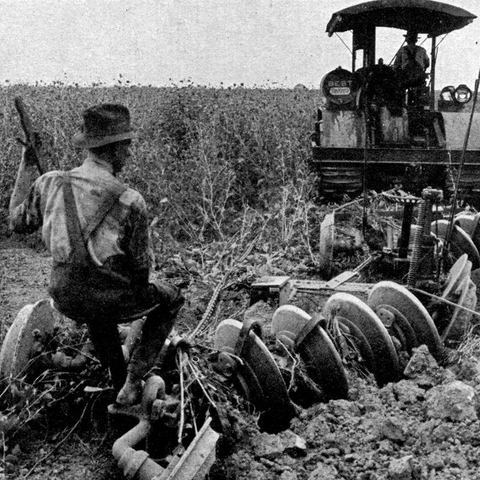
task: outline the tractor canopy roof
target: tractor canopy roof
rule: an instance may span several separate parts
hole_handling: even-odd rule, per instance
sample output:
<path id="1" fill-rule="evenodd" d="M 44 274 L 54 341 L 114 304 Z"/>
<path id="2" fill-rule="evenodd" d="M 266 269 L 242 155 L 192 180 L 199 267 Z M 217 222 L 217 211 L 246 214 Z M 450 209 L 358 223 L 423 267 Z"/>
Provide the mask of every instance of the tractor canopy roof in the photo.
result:
<path id="1" fill-rule="evenodd" d="M 462 28 L 472 22 L 477 16 L 461 8 L 447 4 L 430 0 L 374 0 L 343 9 L 333 14 L 327 26 L 328 35 L 332 36 L 335 32 L 344 32 L 350 30 L 363 30 L 367 27 L 383 27 L 414 31 L 431 36 L 436 36 L 448 33 L 454 30 Z"/>

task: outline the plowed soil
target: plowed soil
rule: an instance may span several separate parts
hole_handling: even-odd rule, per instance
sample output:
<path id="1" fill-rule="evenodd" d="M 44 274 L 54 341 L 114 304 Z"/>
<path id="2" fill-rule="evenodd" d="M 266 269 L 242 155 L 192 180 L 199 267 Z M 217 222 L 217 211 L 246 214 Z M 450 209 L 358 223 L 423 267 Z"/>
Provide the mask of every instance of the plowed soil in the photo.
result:
<path id="1" fill-rule="evenodd" d="M 475 415 L 479 412 L 480 366 L 474 357 L 455 364 L 439 367 L 433 361 L 420 376 L 403 378 L 400 382 L 379 388 L 370 376 L 359 376 L 350 371 L 350 391 L 348 399 L 315 404 L 309 408 L 299 408 L 287 431 L 275 435 L 262 432 L 255 424 L 256 417 L 245 414 L 237 415 L 234 441 L 217 453 L 217 461 L 210 473 L 210 479 L 275 479 L 286 480 L 375 479 L 408 480 L 412 479 L 471 480 L 480 478 L 480 422 Z M 58 479 L 124 479 L 110 452 L 113 439 L 104 421 L 107 398 L 89 411 L 88 426 L 75 428 L 75 418 L 68 427 L 40 424 L 26 431 L 3 453 L 3 478 Z M 23 306 L 46 297 L 50 260 L 47 254 L 9 240 L 0 245 L 1 339 L 18 312 Z M 428 399 L 434 390 L 456 380 L 474 389 L 473 411 L 457 418 L 440 418 L 433 412 Z M 267 306 L 262 313 L 265 320 L 275 311 Z M 194 304 L 194 289 L 189 304 Z M 459 404 L 460 409 L 466 409 L 466 404 Z"/>

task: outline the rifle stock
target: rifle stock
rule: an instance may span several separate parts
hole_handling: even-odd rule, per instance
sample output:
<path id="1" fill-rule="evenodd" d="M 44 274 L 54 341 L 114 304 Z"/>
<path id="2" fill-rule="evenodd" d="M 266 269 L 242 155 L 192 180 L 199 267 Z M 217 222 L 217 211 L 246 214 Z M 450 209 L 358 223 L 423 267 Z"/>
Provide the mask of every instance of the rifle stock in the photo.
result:
<path id="1" fill-rule="evenodd" d="M 19 115 L 21 124 L 25 137 L 25 141 L 19 140 L 25 147 L 30 147 L 34 154 L 36 164 L 40 174 L 43 174 L 45 170 L 44 169 L 41 161 L 39 152 L 41 144 L 40 138 L 38 133 L 35 129 L 26 111 L 25 106 L 21 97 L 15 97 L 14 101 L 16 109 Z"/>

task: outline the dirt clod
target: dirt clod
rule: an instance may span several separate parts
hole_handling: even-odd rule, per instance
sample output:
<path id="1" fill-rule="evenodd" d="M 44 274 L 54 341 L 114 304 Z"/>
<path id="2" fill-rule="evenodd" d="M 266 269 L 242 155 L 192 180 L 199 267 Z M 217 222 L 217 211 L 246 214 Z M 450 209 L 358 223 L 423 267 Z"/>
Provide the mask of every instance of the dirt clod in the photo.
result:
<path id="1" fill-rule="evenodd" d="M 425 347 L 419 347 L 414 354 L 401 381 L 379 388 L 371 376 L 349 378 L 349 398 L 298 409 L 299 413 L 284 432 L 274 435 L 261 432 L 256 424 L 257 417 L 233 410 L 227 415 L 233 433 L 230 443 L 219 450 L 216 463 L 210 472 L 210 480 L 358 480 L 431 480 L 476 479 L 480 470 L 480 422 L 477 417 L 477 400 L 480 390 L 475 356 L 470 354 L 452 364 L 439 366 Z M 80 430 L 69 437 L 59 448 L 55 449 L 68 432 L 55 430 L 51 425 L 36 425 L 21 442 L 12 443 L 6 451 L 0 478 L 19 479 L 27 475 L 30 480 L 65 478 L 76 480 L 118 480 L 124 479 L 111 454 L 112 439 L 100 431 L 85 434 Z M 2 302 L 3 334 L 21 307 L 45 297 L 49 268 L 49 258 L 31 249 L 0 249 L 0 260 L 6 267 L 7 281 L 3 283 Z M 266 325 L 274 307 L 266 303 L 249 310 L 248 315 L 260 317 L 262 325 Z M 205 289 L 193 287 L 189 290 L 192 304 L 205 302 Z M 94 418 L 102 409 L 99 403 L 91 412 L 92 420 L 88 419 L 89 426 L 96 425 Z M 195 298 L 195 291 L 201 292 L 202 298 Z M 474 367 L 463 366 L 467 359 Z M 233 312 L 232 317 L 241 318 Z"/>

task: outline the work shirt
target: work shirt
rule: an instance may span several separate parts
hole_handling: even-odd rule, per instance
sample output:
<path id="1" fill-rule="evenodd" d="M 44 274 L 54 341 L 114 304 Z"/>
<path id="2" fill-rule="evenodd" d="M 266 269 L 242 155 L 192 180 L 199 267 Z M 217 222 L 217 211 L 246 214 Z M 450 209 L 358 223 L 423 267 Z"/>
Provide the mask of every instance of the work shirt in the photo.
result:
<path id="1" fill-rule="evenodd" d="M 411 47 L 408 45 L 404 45 L 398 52 L 395 59 L 395 68 L 405 69 L 409 62 L 411 53 L 408 52 L 414 52 L 414 58 L 420 67 L 425 71 L 430 65 L 430 61 L 426 51 L 424 48 L 417 45 Z"/>
<path id="2" fill-rule="evenodd" d="M 130 188 L 126 188 L 116 204 L 87 240 L 87 250 L 94 264 L 107 268 L 138 284 L 148 283 L 149 261 L 149 242 L 146 204 L 141 194 Z M 55 263 L 65 263 L 69 258 L 72 248 L 67 230 L 66 216 L 63 193 L 63 171 L 51 171 L 38 178 L 34 183 L 26 200 L 14 210 L 11 216 L 11 225 L 17 233 L 30 233 L 41 227 L 43 240 Z M 121 182 L 113 175 L 111 164 L 94 157 L 88 157 L 82 165 L 71 170 L 71 181 L 81 229 L 85 229 L 108 193 L 122 186 Z"/>

